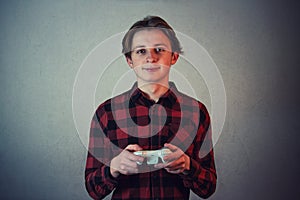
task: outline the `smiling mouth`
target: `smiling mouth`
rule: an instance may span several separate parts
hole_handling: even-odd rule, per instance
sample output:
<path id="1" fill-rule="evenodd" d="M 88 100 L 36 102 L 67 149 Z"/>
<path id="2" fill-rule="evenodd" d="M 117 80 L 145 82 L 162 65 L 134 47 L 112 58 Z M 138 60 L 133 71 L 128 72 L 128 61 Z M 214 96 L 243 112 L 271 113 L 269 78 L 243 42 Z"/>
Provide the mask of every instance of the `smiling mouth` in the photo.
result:
<path id="1" fill-rule="evenodd" d="M 160 68 L 160 66 L 155 66 L 157 67 L 144 67 L 141 69 L 149 72 L 154 72 L 159 70 Z"/>

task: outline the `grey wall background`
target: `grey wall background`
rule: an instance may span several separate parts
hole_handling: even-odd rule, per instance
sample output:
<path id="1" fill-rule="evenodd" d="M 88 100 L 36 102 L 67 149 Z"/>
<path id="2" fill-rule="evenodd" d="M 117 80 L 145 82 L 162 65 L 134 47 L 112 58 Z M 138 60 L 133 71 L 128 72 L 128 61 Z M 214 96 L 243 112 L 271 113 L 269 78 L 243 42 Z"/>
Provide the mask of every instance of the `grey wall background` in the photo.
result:
<path id="1" fill-rule="evenodd" d="M 0 148 L 0 194 L 2 199 L 89 199 L 84 187 L 84 171 L 86 151 L 77 134 L 72 115 L 72 89 L 76 73 L 83 60 L 95 46 L 112 35 L 128 29 L 131 24 L 149 14 L 163 16 L 176 30 L 188 35 L 204 46 L 218 66 L 225 84 L 227 95 L 227 117 L 222 134 L 215 148 L 218 182 L 217 191 L 210 199 L 296 199 L 299 195 L 299 128 L 299 85 L 298 81 L 299 65 L 299 3 L 295 1 L 240 1 L 234 0 L 222 1 L 218 0 L 202 1 L 137 1 L 133 0 L 122 1 L 1 1 L 0 6 L 0 82 L 1 93 Z M 198 199 L 193 194 L 190 199 Z"/>

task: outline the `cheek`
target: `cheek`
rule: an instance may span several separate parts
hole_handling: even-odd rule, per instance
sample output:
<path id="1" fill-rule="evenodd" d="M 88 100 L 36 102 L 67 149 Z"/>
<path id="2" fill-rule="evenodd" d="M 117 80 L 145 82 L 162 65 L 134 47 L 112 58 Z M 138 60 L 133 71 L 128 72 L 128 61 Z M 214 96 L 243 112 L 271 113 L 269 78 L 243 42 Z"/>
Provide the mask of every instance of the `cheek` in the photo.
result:
<path id="1" fill-rule="evenodd" d="M 132 68 L 135 73 L 137 74 L 141 72 L 142 70 L 142 69 L 141 65 L 136 65 L 138 66 L 135 66 Z"/>
<path id="2" fill-rule="evenodd" d="M 162 63 L 165 67 L 169 68 L 172 64 L 172 63 L 171 59 L 165 59 L 161 61 L 161 65 Z"/>
<path id="3" fill-rule="evenodd" d="M 144 61 L 145 60 L 139 57 L 137 58 L 138 57 L 133 57 L 132 60 L 134 66 L 137 66 L 143 63 Z"/>

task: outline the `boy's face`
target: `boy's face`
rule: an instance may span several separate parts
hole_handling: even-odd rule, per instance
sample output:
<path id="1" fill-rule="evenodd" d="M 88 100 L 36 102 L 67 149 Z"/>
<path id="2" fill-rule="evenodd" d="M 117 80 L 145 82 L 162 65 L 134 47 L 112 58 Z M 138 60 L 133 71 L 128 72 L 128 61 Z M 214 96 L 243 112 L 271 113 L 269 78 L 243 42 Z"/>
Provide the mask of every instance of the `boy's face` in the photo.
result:
<path id="1" fill-rule="evenodd" d="M 166 35 L 162 31 L 158 29 L 150 29 L 146 30 L 142 30 L 135 33 L 132 42 L 132 46 L 131 59 L 127 57 L 127 61 L 130 67 L 133 68 L 137 76 L 138 84 L 157 83 L 167 83 L 169 79 L 169 74 L 170 66 L 176 63 L 178 57 L 178 53 L 172 53 L 172 49 L 170 41 Z"/>

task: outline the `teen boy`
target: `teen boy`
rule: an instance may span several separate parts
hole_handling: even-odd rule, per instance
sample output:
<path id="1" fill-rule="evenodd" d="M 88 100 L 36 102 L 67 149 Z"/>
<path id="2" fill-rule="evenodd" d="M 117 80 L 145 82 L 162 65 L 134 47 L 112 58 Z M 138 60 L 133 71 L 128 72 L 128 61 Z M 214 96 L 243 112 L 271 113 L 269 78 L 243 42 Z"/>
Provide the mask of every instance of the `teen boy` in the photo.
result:
<path id="1" fill-rule="evenodd" d="M 171 66 L 175 64 L 181 52 L 180 44 L 173 30 L 166 21 L 157 16 L 149 16 L 135 23 L 125 35 L 122 42 L 124 55 L 129 66 L 134 70 L 137 79 L 131 90 L 106 101 L 99 106 L 92 120 L 90 134 L 90 141 L 85 173 L 86 187 L 90 196 L 95 199 L 103 198 L 113 191 L 112 199 L 189 199 L 190 190 L 203 198 L 207 198 L 214 193 L 216 186 L 216 173 L 211 139 L 210 118 L 205 106 L 200 102 L 178 91 L 174 83 L 169 81 L 169 73 Z M 148 165 L 144 157 L 133 153 L 142 150 L 155 150 L 167 148 L 172 152 L 162 158 L 166 161 L 152 165 Z M 208 151 L 204 157 L 200 158 L 200 152 Z M 203 145 L 204 138 L 208 138 L 208 145 Z"/>

